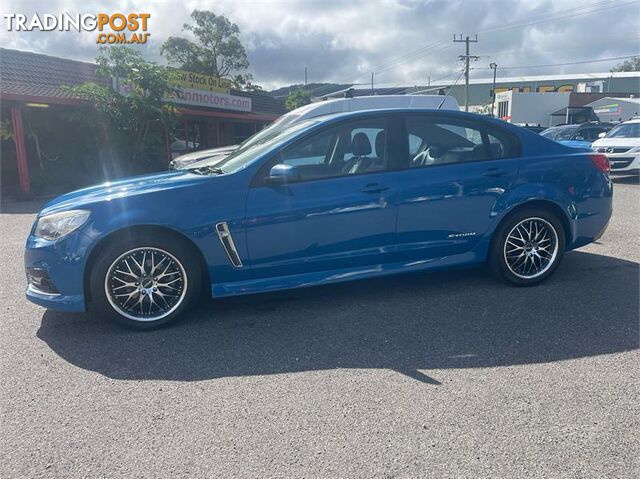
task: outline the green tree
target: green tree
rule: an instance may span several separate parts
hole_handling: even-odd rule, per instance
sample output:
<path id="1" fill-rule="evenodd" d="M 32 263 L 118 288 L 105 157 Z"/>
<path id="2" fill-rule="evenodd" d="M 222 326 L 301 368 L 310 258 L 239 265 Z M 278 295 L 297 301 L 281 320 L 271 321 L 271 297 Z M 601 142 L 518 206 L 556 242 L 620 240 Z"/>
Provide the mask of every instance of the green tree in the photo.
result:
<path id="1" fill-rule="evenodd" d="M 170 36 L 161 47 L 161 52 L 171 64 L 176 65 L 185 70 L 197 73 L 213 75 L 232 80 L 236 86 L 243 85 L 251 80 L 251 75 L 246 73 L 249 63 L 245 49 L 239 38 L 240 31 L 237 25 L 231 22 L 224 15 L 217 15 L 210 11 L 195 10 L 190 14 L 194 24 L 184 24 L 183 29 L 192 33 L 195 38 L 195 42 L 185 37 Z"/>
<path id="2" fill-rule="evenodd" d="M 302 89 L 291 90 L 286 98 L 285 105 L 288 110 L 292 110 L 294 109 L 311 103 L 312 95 L 308 90 Z"/>
<path id="3" fill-rule="evenodd" d="M 107 167 L 111 166 L 112 173 L 117 175 L 121 169 L 123 174 L 139 170 L 143 171 L 156 168 L 166 160 L 165 152 L 167 131 L 171 130 L 177 118 L 177 112 L 174 104 L 166 100 L 177 92 L 175 74 L 170 68 L 146 61 L 137 50 L 127 47 L 106 47 L 99 50 L 96 61 L 98 74 L 112 81 L 112 86 L 90 83 L 64 88 L 68 91 L 85 99 L 89 105 L 78 113 L 96 126 L 96 135 L 106 150 L 101 151 L 102 161 Z"/>
<path id="4" fill-rule="evenodd" d="M 640 71 L 640 56 L 635 56 L 630 59 L 623 62 L 619 64 L 615 67 L 610 70 L 612 72 L 631 72 Z"/>

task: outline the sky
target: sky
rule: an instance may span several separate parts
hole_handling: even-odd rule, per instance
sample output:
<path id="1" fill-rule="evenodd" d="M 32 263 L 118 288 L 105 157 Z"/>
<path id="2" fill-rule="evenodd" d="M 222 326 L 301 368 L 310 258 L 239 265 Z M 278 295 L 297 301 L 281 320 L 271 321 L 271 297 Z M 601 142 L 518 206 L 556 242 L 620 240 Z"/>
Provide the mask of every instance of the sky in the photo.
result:
<path id="1" fill-rule="evenodd" d="M 4 0 L 1 13 L 21 13 L 30 18 L 33 14 L 142 12 L 150 13 L 149 28 L 151 36 L 143 52 L 148 59 L 164 63 L 159 47 L 169 35 L 190 36 L 182 28 L 193 9 L 203 9 L 224 15 L 238 25 L 250 62 L 249 70 L 257 84 L 269 89 L 304 81 L 304 67 L 308 68 L 308 82 L 369 83 L 373 72 L 376 86 L 401 86 L 422 85 L 456 77 L 462 66 L 457 56 L 464 53 L 464 43 L 453 43 L 454 34 L 477 35 L 478 43 L 471 43 L 471 54 L 479 57 L 472 65 L 471 78 L 491 77 L 490 63 L 498 63 L 498 75 L 503 77 L 566 73 L 605 72 L 623 60 L 566 65 L 572 63 L 629 56 L 640 53 L 640 0 L 316 0 L 278 0 L 266 1 L 221 0 L 153 1 L 38 0 L 10 1 Z M 96 32 L 19 32 L 7 30 L 6 20 L 1 18 L 0 46 L 70 58 L 91 61 L 96 57 Z"/>

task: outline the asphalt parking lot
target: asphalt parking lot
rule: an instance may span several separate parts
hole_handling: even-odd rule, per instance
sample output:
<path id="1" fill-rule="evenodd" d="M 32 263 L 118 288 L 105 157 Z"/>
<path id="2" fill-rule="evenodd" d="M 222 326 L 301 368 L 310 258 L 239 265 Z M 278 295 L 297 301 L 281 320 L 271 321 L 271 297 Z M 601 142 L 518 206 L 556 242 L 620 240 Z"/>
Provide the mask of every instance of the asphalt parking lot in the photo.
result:
<path id="1" fill-rule="evenodd" d="M 600 242 L 567 254 L 555 277 L 537 288 L 514 288 L 497 283 L 480 269 L 375 280 L 206 303 L 175 327 L 148 333 L 131 332 L 84 314 L 61 314 L 46 311 L 24 300 L 23 245 L 39 203 L 3 204 L 1 219 L 0 362 L 0 477 L 590 477 L 637 477 L 640 470 L 639 339 L 640 188 L 636 177 L 616 180 L 614 217 Z"/>

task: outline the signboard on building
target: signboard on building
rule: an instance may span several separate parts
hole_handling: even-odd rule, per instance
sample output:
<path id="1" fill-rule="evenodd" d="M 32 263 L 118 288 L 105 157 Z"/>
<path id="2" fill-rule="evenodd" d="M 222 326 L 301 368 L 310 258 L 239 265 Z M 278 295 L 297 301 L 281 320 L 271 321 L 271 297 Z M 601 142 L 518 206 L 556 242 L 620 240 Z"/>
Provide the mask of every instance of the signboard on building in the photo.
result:
<path id="1" fill-rule="evenodd" d="M 195 73 L 183 70 L 175 70 L 176 76 L 180 87 L 187 89 L 194 89 L 229 94 L 232 84 L 230 80 L 211 75 Z"/>
<path id="2" fill-rule="evenodd" d="M 594 108 L 594 113 L 599 116 L 602 115 L 620 115 L 622 110 L 619 103 L 610 104 Z"/>
<path id="3" fill-rule="evenodd" d="M 176 96 L 172 99 L 175 103 L 194 106 L 218 108 L 221 109 L 245 112 L 251 112 L 252 108 L 251 98 L 248 98 L 230 94 L 232 84 L 230 80 L 211 75 L 195 73 L 183 70 L 175 70 L 177 75 L 178 85 L 178 91 Z"/>
<path id="4" fill-rule="evenodd" d="M 172 98 L 175 103 L 196 106 L 216 108 L 246 112 L 251 112 L 252 108 L 252 103 L 250 98 L 242 97 L 234 95 L 212 91 L 207 91 L 199 89 L 189 88 L 179 88 L 176 97 Z"/>
<path id="5" fill-rule="evenodd" d="M 170 98 L 174 103 L 193 106 L 205 107 L 244 112 L 252 112 L 252 102 L 250 98 L 230 94 L 231 84 L 229 80 L 209 75 L 198 74 L 181 70 L 175 70 L 178 74 L 178 85 L 176 95 Z M 130 91 L 129 86 L 120 79 L 114 78 L 113 81 L 114 89 L 126 96 Z"/>
<path id="6" fill-rule="evenodd" d="M 626 121 L 636 116 L 640 113 L 640 99 L 636 98 L 605 97 L 594 101 L 586 105 L 587 106 L 592 108 L 594 113 L 599 117 L 601 121 L 610 121 L 615 120 Z"/>

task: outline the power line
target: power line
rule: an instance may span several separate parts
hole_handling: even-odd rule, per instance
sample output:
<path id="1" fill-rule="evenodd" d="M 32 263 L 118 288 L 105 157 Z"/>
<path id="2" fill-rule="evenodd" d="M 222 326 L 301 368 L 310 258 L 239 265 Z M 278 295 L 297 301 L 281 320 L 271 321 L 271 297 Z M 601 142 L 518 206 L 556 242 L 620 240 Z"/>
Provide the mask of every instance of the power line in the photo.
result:
<path id="1" fill-rule="evenodd" d="M 450 85 L 446 86 L 440 86 L 436 88 L 432 88 L 420 90 L 412 92 L 410 93 L 413 94 L 418 94 L 427 92 L 431 91 L 442 90 L 446 89 L 450 92 L 452 88 L 456 85 L 461 77 L 464 73 L 464 70 L 461 70 L 456 78 Z M 447 95 L 448 97 L 448 92 Z"/>
<path id="2" fill-rule="evenodd" d="M 588 9 L 599 4 L 594 4 L 582 7 L 577 7 L 572 11 L 567 10 L 559 12 L 548 18 L 543 18 L 536 20 L 518 23 L 503 25 L 505 26 L 498 26 L 478 32 L 479 33 L 491 33 L 503 30 L 528 26 L 530 26 L 542 23 L 560 20 L 569 17 L 583 16 L 602 11 L 639 3 L 640 0 L 634 0 L 624 3 L 618 3 L 610 2 L 606 3 L 600 8 Z M 579 11 L 583 9 L 587 9 L 589 11 L 581 12 Z M 580 13 L 576 13 L 577 10 Z"/>
<path id="3" fill-rule="evenodd" d="M 621 39 L 623 41 L 616 41 L 616 45 L 624 45 L 633 42 L 636 46 L 638 43 L 638 37 L 635 35 L 630 35 L 629 32 L 625 32 L 615 35 L 607 35 L 606 38 L 608 41 Z M 590 49 L 594 48 L 594 44 L 583 44 L 576 46 L 565 46 L 564 48 L 542 49 L 535 48 L 535 53 L 552 53 L 571 50 L 572 51 Z M 519 48 L 513 48 L 508 50 L 494 50 L 483 54 L 480 58 L 492 58 L 492 55 L 502 54 L 502 55 L 506 54 L 521 53 Z"/>
<path id="4" fill-rule="evenodd" d="M 562 10 L 549 14 L 545 14 L 529 17 L 534 19 L 526 22 L 519 22 L 497 26 L 480 31 L 477 33 L 491 33 L 508 29 L 528 26 L 546 22 L 551 22 L 569 17 L 588 15 L 602 11 L 640 3 L 640 0 L 636 0 L 620 3 L 622 0 L 602 0 L 591 4 L 574 7 Z M 421 57 L 435 54 L 452 47 L 448 39 L 441 39 L 424 46 L 416 50 L 394 57 L 388 62 L 380 64 L 374 70 L 376 75 L 382 74 L 406 62 L 416 60 Z M 370 84 L 370 81 L 363 80 L 359 83 L 352 83 L 352 85 L 365 84 Z M 523 66 L 518 68 L 536 68 Z M 438 82 L 440 80 L 433 80 L 432 83 Z M 562 66 L 566 64 L 560 64 L 556 66 Z"/>
<path id="5" fill-rule="evenodd" d="M 378 73 L 386 71 L 394 68 L 394 67 L 407 62 L 423 56 L 428 53 L 431 54 L 436 52 L 442 50 L 442 48 L 437 48 L 446 45 L 446 49 L 452 46 L 448 44 L 449 40 L 446 40 L 439 40 L 420 49 L 407 54 L 402 56 L 400 60 L 389 63 L 389 62 L 380 65 L 374 70 Z"/>
<path id="6" fill-rule="evenodd" d="M 639 55 L 629 55 L 627 56 L 613 57 L 602 59 L 580 61 L 554 64 L 538 65 L 522 66 L 508 67 L 501 67 L 501 70 L 528 69 L 533 68 L 555 67 L 560 66 L 567 66 L 572 65 L 594 63 L 610 61 L 632 58 Z M 488 67 L 480 67 L 471 69 L 475 70 L 486 70 L 491 69 Z"/>
<path id="7" fill-rule="evenodd" d="M 616 3 L 621 0 L 602 0 L 602 1 L 558 11 L 550 14 L 545 14 L 534 16 L 532 21 L 508 24 L 502 25 L 479 31 L 478 33 L 489 33 L 514 28 L 532 25 L 545 22 L 549 22 L 564 19 L 569 16 L 576 16 L 589 15 L 600 11 L 634 4 L 639 2 L 640 0 L 635 0 L 624 3 Z M 403 63 L 414 60 L 427 53 L 432 54 L 441 50 L 430 51 L 447 42 L 447 39 L 442 38 L 421 48 L 405 54 L 392 58 L 389 62 L 378 65 L 374 70 L 377 73 L 388 70 Z"/>

